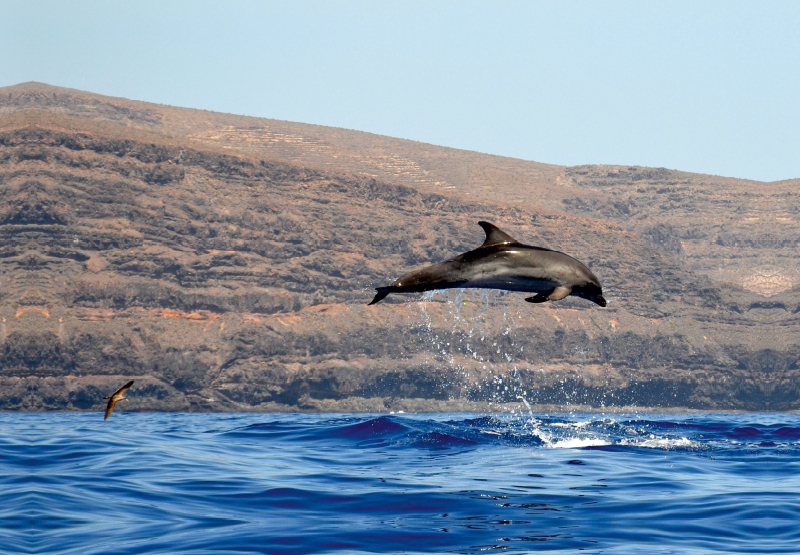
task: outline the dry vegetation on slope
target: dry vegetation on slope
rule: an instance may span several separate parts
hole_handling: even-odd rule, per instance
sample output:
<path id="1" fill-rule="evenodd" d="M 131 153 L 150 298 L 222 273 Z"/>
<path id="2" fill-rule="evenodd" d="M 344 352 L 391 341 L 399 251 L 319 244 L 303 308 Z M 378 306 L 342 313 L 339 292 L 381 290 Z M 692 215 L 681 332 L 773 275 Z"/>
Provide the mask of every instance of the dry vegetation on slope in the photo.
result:
<path id="1" fill-rule="evenodd" d="M 34 84 L 0 89 L 0 348 L 0 407 L 11 409 L 90 409 L 123 378 L 136 377 L 132 408 L 204 410 L 358 410 L 464 408 L 471 402 L 516 401 L 519 393 L 538 404 L 687 406 L 701 408 L 797 408 L 797 360 L 796 219 L 797 198 L 789 184 L 763 184 L 649 168 L 588 167 L 566 168 L 448 149 L 357 132 L 145 104 Z M 482 242 L 478 219 L 492 220 L 522 241 L 567 251 L 587 263 L 602 278 L 611 303 L 604 311 L 578 299 L 531 307 L 520 296 L 450 292 L 421 303 L 398 299 L 367 308 L 373 288 L 416 266 L 446 258 Z"/>

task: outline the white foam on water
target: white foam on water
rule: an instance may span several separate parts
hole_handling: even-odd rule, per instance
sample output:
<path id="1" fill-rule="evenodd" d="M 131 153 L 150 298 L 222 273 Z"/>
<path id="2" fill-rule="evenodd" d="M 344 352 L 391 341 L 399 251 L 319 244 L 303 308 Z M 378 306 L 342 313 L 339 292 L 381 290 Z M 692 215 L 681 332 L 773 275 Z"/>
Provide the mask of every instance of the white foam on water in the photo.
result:
<path id="1" fill-rule="evenodd" d="M 614 419 L 590 420 L 575 422 L 555 422 L 546 424 L 539 420 L 532 418 L 525 422 L 523 428 L 530 427 L 530 433 L 540 439 L 546 448 L 556 448 L 577 449 L 591 447 L 615 445 L 668 450 L 673 449 L 702 448 L 701 444 L 690 440 L 685 437 L 673 438 L 647 434 L 633 428 L 622 426 L 627 432 L 628 437 L 620 437 L 616 430 L 608 434 L 594 427 L 602 428 L 618 424 Z"/>
<path id="2" fill-rule="evenodd" d="M 570 423 L 555 423 L 549 424 L 554 427 L 569 428 L 573 428 L 578 429 L 586 427 L 596 422 L 590 420 L 590 421 Z"/>
<path id="3" fill-rule="evenodd" d="M 549 448 L 560 448 L 573 449 L 589 447 L 612 445 L 608 440 L 597 438 L 569 438 L 567 439 L 559 440 L 546 445 Z"/>
<path id="4" fill-rule="evenodd" d="M 620 445 L 637 447 L 652 448 L 656 448 L 668 450 L 674 448 L 696 448 L 701 446 L 697 443 L 691 441 L 686 438 L 670 438 L 652 437 L 647 439 L 633 438 L 621 440 Z"/>
<path id="5" fill-rule="evenodd" d="M 560 423 L 548 424 L 546 428 L 540 421 L 535 421 L 531 430 L 532 435 L 538 437 L 543 443 L 546 448 L 560 448 L 575 449 L 587 447 L 602 446 L 612 444 L 609 440 L 595 436 L 571 437 L 558 438 L 547 428 L 552 427 L 564 428 L 578 430 L 586 427 L 592 421 L 577 423 Z"/>

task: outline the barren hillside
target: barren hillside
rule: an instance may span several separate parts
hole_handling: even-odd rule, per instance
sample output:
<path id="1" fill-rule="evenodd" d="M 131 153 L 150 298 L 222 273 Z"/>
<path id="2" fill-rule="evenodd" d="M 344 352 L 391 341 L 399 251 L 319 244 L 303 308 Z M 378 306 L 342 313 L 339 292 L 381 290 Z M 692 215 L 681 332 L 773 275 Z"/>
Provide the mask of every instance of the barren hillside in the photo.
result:
<path id="1" fill-rule="evenodd" d="M 33 410 L 97 408 L 103 396 L 130 377 L 137 379 L 130 408 L 188 410 L 407 410 L 472 408 L 524 399 L 541 405 L 727 408 L 797 408 L 798 306 L 796 182 L 767 184 L 653 168 L 598 166 L 568 168 L 456 150 L 353 131 L 155 105 L 36 84 L 0 88 L 0 342 L 0 408 Z M 491 220 L 523 242 L 563 250 L 586 262 L 602 280 L 610 303 L 606 310 L 579 299 L 532 307 L 521 295 L 451 291 L 425 299 L 397 297 L 367 308 L 374 286 L 384 285 L 408 269 L 455 255 L 482 243 L 479 219 Z"/>

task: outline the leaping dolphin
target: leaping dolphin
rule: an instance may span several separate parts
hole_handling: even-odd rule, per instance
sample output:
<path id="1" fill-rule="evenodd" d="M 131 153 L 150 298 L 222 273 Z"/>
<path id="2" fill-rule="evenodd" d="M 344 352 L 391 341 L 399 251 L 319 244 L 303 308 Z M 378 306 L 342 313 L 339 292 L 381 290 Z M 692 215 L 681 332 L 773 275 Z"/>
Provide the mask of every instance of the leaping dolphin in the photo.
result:
<path id="1" fill-rule="evenodd" d="M 482 288 L 535 293 L 537 295 L 524 299 L 528 302 L 537 303 L 560 300 L 570 295 L 587 299 L 604 308 L 607 304 L 602 294 L 602 287 L 597 277 L 581 262 L 563 253 L 540 247 L 524 245 L 489 222 L 479 221 L 486 234 L 486 240 L 480 247 L 452 259 L 410 272 L 387 287 L 379 287 L 371 305 L 379 302 L 391 293 L 410 293 L 452 288 Z"/>

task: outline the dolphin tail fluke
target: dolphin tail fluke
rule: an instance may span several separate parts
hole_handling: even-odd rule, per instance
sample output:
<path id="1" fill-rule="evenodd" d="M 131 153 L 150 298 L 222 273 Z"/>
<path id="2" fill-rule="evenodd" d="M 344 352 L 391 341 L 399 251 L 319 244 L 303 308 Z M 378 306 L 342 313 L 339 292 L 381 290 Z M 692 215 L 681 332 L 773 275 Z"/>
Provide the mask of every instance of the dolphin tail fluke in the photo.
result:
<path id="1" fill-rule="evenodd" d="M 393 287 L 381 287 L 376 289 L 377 293 L 373 299 L 368 305 L 372 305 L 377 303 L 384 299 L 391 291 Z"/>

